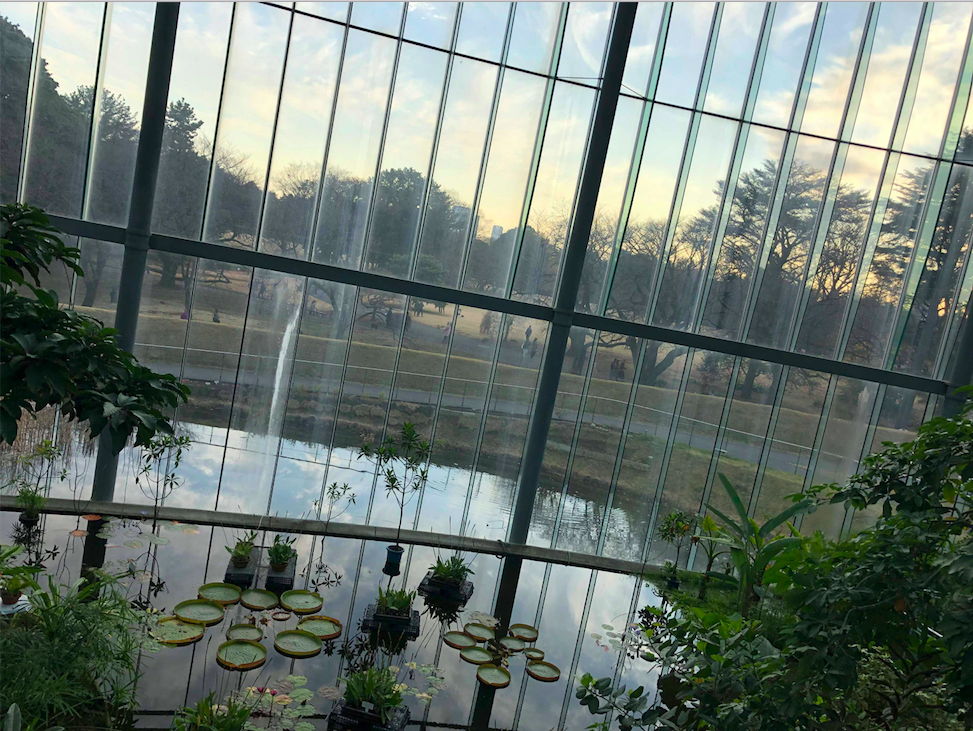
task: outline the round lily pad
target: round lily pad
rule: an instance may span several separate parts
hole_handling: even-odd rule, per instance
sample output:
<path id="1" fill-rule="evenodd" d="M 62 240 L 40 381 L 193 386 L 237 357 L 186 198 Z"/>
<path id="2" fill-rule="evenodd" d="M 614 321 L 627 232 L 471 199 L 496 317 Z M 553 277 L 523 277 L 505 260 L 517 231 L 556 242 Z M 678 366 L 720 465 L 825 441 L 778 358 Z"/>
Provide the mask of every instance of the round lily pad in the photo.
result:
<path id="1" fill-rule="evenodd" d="M 499 643 L 509 651 L 514 653 L 524 651 L 526 644 L 523 639 L 508 636 L 500 639 Z"/>
<path id="2" fill-rule="evenodd" d="M 531 677 L 542 682 L 556 682 L 560 677 L 560 670 L 554 665 L 550 663 L 541 661 L 536 661 L 527 663 L 526 671 Z"/>
<path id="3" fill-rule="evenodd" d="M 224 583 L 208 583 L 199 587 L 197 596 L 201 599 L 206 599 L 215 602 L 224 606 L 235 604 L 240 601 L 241 595 L 241 589 L 235 585 Z"/>
<path id="4" fill-rule="evenodd" d="M 291 590 L 283 593 L 280 598 L 280 603 L 282 607 L 297 614 L 312 614 L 320 610 L 323 605 L 323 599 L 318 593 L 305 590 Z"/>
<path id="5" fill-rule="evenodd" d="M 240 599 L 242 605 L 250 610 L 261 611 L 271 609 L 277 606 L 278 602 L 278 596 L 271 591 L 251 588 L 242 592 Z"/>
<path id="6" fill-rule="evenodd" d="M 510 636 L 523 640 L 528 643 L 536 641 L 538 637 L 538 630 L 533 626 L 525 624 L 514 624 L 510 626 L 509 631 Z"/>
<path id="7" fill-rule="evenodd" d="M 263 637 L 263 630 L 258 626 L 246 623 L 231 625 L 226 632 L 226 636 L 228 640 L 246 640 L 255 642 L 259 642 Z"/>
<path id="8" fill-rule="evenodd" d="M 218 649 L 217 656 L 217 663 L 228 670 L 248 670 L 260 667 L 266 660 L 268 650 L 260 643 L 248 640 L 236 639 L 221 644 Z"/>
<path id="9" fill-rule="evenodd" d="M 492 662 L 493 658 L 492 654 L 483 648 L 474 646 L 463 648 L 460 652 L 461 658 L 469 663 L 479 665 Z"/>
<path id="10" fill-rule="evenodd" d="M 525 656 L 532 661 L 538 661 L 543 660 L 545 656 L 545 652 L 539 649 L 535 648 L 526 648 L 524 651 Z"/>
<path id="11" fill-rule="evenodd" d="M 156 639 L 163 644 L 177 646 L 190 644 L 202 638 L 205 632 L 205 627 L 198 624 L 187 623 L 175 616 L 162 618 L 153 634 Z"/>
<path id="12" fill-rule="evenodd" d="M 339 620 L 323 615 L 315 615 L 303 618 L 298 623 L 298 628 L 314 635 L 323 641 L 331 640 L 337 638 L 342 633 L 342 625 Z"/>
<path id="13" fill-rule="evenodd" d="M 455 649 L 463 649 L 475 646 L 477 640 L 473 637 L 464 632 L 455 631 L 451 631 L 444 634 L 444 642 L 449 646 Z"/>
<path id="14" fill-rule="evenodd" d="M 511 678 L 510 674 L 505 668 L 499 667 L 491 663 L 487 663 L 479 666 L 477 670 L 477 678 L 483 684 L 497 688 L 503 688 L 509 685 Z"/>
<path id="15" fill-rule="evenodd" d="M 487 626 L 479 623 L 469 623 L 464 626 L 464 631 L 478 642 L 485 642 L 494 639 L 495 635 L 493 628 Z"/>
<path id="16" fill-rule="evenodd" d="M 272 619 L 283 622 L 289 620 L 291 617 L 291 612 L 279 610 L 271 614 Z"/>
<path id="17" fill-rule="evenodd" d="M 185 622 L 209 626 L 222 621 L 224 614 L 223 606 L 215 602 L 203 599 L 196 599 L 182 602 L 176 605 L 173 611 L 174 615 Z"/>
<path id="18" fill-rule="evenodd" d="M 274 646 L 282 655 L 295 658 L 308 658 L 316 655 L 322 650 L 322 641 L 315 635 L 301 629 L 283 631 L 277 635 L 274 642 Z"/>

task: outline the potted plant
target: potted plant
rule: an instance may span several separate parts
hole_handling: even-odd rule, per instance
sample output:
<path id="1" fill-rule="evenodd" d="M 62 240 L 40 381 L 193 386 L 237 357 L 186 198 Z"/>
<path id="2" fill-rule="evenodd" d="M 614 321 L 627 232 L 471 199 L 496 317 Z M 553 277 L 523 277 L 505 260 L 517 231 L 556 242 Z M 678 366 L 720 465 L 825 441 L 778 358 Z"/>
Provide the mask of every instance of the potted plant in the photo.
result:
<path id="1" fill-rule="evenodd" d="M 366 441 L 360 448 L 359 458 L 373 459 L 385 480 L 386 496 L 394 499 L 399 509 L 399 517 L 395 544 L 388 546 L 387 563 L 388 575 L 395 575 L 394 571 L 399 566 L 404 549 L 399 543 L 406 505 L 411 501 L 424 486 L 428 478 L 428 463 L 431 452 L 431 446 L 420 438 L 413 425 L 407 422 L 403 426 L 399 437 L 389 436 L 377 448 Z"/>
<path id="2" fill-rule="evenodd" d="M 244 568 L 248 566 L 257 536 L 256 531 L 251 531 L 237 540 L 232 549 L 228 546 L 225 547 L 229 554 L 232 565 L 236 568 Z"/>
<path id="3" fill-rule="evenodd" d="M 379 597 L 377 603 L 368 606 L 363 620 L 362 629 L 368 632 L 374 631 L 397 635 L 403 635 L 411 639 L 418 637 L 419 629 L 419 612 L 411 608 L 417 592 L 400 589 L 391 589 L 384 591 L 379 587 Z"/>
<path id="4" fill-rule="evenodd" d="M 659 531 L 660 537 L 668 544 L 676 547 L 675 561 L 671 563 L 673 569 L 669 570 L 670 562 L 666 565 L 667 588 L 674 590 L 679 588 L 678 571 L 682 547 L 692 532 L 695 518 L 690 513 L 680 510 L 674 510 L 664 517 Z"/>
<path id="5" fill-rule="evenodd" d="M 409 721 L 409 709 L 402 705 L 402 697 L 397 677 L 387 668 L 370 667 L 350 674 L 343 680 L 345 684 L 343 696 L 329 718 L 329 729 L 403 729 Z"/>
<path id="6" fill-rule="evenodd" d="M 292 558 L 296 555 L 296 551 L 292 547 L 296 540 L 294 537 L 288 538 L 283 538 L 279 535 L 276 535 L 272 546 L 267 551 L 269 564 L 272 570 L 276 572 L 284 572 Z"/>
<path id="7" fill-rule="evenodd" d="M 36 526 L 39 521 L 40 513 L 48 500 L 38 488 L 24 484 L 19 488 L 16 499 L 17 506 L 21 509 L 21 513 L 19 517 L 20 522 L 29 527 Z"/>
<path id="8" fill-rule="evenodd" d="M 29 583 L 24 577 L 17 575 L 5 575 L 0 578 L 0 599 L 4 605 L 14 605 L 19 601 L 22 595 L 22 589 Z"/>
<path id="9" fill-rule="evenodd" d="M 459 554 L 451 556 L 445 560 L 438 556 L 434 565 L 430 566 L 429 570 L 419 586 L 419 593 L 426 595 L 434 595 L 463 604 L 467 603 L 473 592 L 473 585 L 467 578 L 474 574 L 469 564 Z"/>

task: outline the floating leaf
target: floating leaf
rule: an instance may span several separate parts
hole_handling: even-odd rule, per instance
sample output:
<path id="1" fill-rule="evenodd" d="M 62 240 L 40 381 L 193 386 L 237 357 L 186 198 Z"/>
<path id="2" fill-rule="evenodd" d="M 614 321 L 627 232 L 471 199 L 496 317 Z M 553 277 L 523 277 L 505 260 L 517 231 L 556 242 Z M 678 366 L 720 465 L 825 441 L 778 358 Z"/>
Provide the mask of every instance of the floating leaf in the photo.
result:
<path id="1" fill-rule="evenodd" d="M 318 593 L 305 590 L 289 590 L 280 595 L 280 603 L 283 608 L 298 614 L 310 614 L 320 610 L 323 605 L 323 599 Z"/>
<path id="2" fill-rule="evenodd" d="M 82 519 L 89 521 L 97 521 L 102 519 L 102 516 L 95 514 L 86 514 L 81 516 Z"/>
<path id="3" fill-rule="evenodd" d="M 543 682 L 556 682 L 560 677 L 560 670 L 554 665 L 550 663 L 542 661 L 535 661 L 527 664 L 526 669 L 527 673 L 532 677 Z"/>
<path id="4" fill-rule="evenodd" d="M 280 633 L 275 637 L 274 645 L 278 652 L 288 657 L 305 658 L 317 655 L 322 650 L 322 641 L 316 636 L 306 631 L 298 629 L 296 630 L 288 630 Z"/>
<path id="5" fill-rule="evenodd" d="M 480 682 L 493 687 L 500 688 L 506 687 L 510 682 L 511 677 L 509 672 L 505 669 L 489 663 L 481 665 L 477 670 L 477 677 Z"/>
<path id="6" fill-rule="evenodd" d="M 76 537 L 84 537 L 90 534 L 88 531 L 83 529 L 75 529 L 70 531 L 70 535 Z"/>
<path id="7" fill-rule="evenodd" d="M 226 636 L 228 640 L 234 640 L 239 639 L 259 642 L 263 637 L 263 631 L 260 627 L 246 623 L 231 625 L 226 632 Z"/>
<path id="8" fill-rule="evenodd" d="M 203 626 L 184 622 L 175 617 L 165 617 L 159 621 L 158 627 L 152 631 L 152 635 L 160 642 L 171 645 L 180 645 L 189 644 L 202 638 L 205 631 Z"/>
<path id="9" fill-rule="evenodd" d="M 342 626 L 341 622 L 333 618 L 321 615 L 317 615 L 304 618 L 298 624 L 298 628 L 311 633 L 320 639 L 325 641 L 337 638 L 342 633 Z"/>
<path id="10" fill-rule="evenodd" d="M 197 527 L 193 526 L 189 526 L 182 528 L 182 533 L 189 535 L 197 535 L 201 532 Z"/>
<path id="11" fill-rule="evenodd" d="M 207 583 L 198 588 L 198 597 L 201 599 L 206 599 L 225 606 L 235 604 L 240 601 L 241 595 L 241 589 L 235 585 L 223 583 Z"/>
<path id="12" fill-rule="evenodd" d="M 155 545 L 166 545 L 170 544 L 170 540 L 164 536 L 160 536 L 150 533 L 144 535 L 146 540 Z"/>
<path id="13" fill-rule="evenodd" d="M 270 609 L 276 606 L 278 602 L 277 596 L 272 592 L 266 590 L 254 589 L 248 589 L 241 594 L 241 603 L 248 609 L 259 611 Z"/>
<path id="14" fill-rule="evenodd" d="M 222 667 L 232 670 L 249 670 L 260 666 L 266 661 L 267 649 L 259 643 L 245 640 L 231 640 L 220 645 L 217 654 L 217 661 Z"/>
<path id="15" fill-rule="evenodd" d="M 125 546 L 135 549 L 139 549 L 143 547 L 144 544 L 140 541 L 136 540 L 129 540 L 124 543 Z"/>
<path id="16" fill-rule="evenodd" d="M 186 622 L 208 625 L 214 624 L 222 620 L 224 615 L 224 608 L 219 604 L 206 600 L 187 600 L 177 604 L 173 611 L 174 615 Z"/>

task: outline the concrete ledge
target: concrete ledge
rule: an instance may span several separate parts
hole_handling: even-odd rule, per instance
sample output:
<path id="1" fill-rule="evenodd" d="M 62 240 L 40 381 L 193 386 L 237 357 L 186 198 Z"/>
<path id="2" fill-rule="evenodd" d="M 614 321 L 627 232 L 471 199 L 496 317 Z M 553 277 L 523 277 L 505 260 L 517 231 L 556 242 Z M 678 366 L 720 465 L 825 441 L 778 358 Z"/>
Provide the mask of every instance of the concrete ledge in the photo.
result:
<path id="1" fill-rule="evenodd" d="M 661 576 L 661 567 L 637 562 L 556 549 L 510 543 L 503 541 L 403 529 L 400 541 L 405 544 L 429 546 L 450 550 L 456 550 L 565 565 L 623 574 Z M 325 521 L 215 511 L 169 506 L 163 506 L 158 509 L 158 519 L 205 525 L 311 535 L 324 535 L 351 539 L 395 542 L 396 528 L 332 522 L 325 532 Z M 138 504 L 89 501 L 80 504 L 82 513 L 92 513 L 106 516 L 143 519 L 150 518 L 151 506 Z M 54 514 L 75 516 L 79 514 L 79 503 L 73 500 L 52 498 L 47 501 L 44 512 Z M 0 496 L 0 511 L 18 511 L 14 496 Z"/>

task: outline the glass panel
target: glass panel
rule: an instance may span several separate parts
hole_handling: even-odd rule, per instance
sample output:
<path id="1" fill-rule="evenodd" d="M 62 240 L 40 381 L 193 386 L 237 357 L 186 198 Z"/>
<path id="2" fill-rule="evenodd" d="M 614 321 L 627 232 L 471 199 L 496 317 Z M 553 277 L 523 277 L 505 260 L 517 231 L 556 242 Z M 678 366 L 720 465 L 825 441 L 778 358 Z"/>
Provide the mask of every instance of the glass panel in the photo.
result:
<path id="1" fill-rule="evenodd" d="M 109 328 L 114 326 L 124 247 L 118 244 L 84 238 L 80 242 L 81 253 L 80 263 L 85 275 L 77 279 L 73 305 L 80 311 L 97 319 Z"/>
<path id="2" fill-rule="evenodd" d="M 877 150 L 851 147 L 845 160 L 826 236 L 813 274 L 808 283 L 810 293 L 797 342 L 796 350 L 824 357 L 834 357 L 858 271 L 869 227 L 873 203 L 880 180 L 885 153 Z"/>
<path id="3" fill-rule="evenodd" d="M 266 270 L 255 270 L 252 284 L 232 410 L 218 505 L 226 510 L 262 514 L 268 510 L 293 369 L 299 330 L 305 280 Z"/>
<path id="4" fill-rule="evenodd" d="M 101 86 L 100 113 L 94 133 L 90 177 L 88 186 L 85 219 L 117 225 L 127 224 L 140 125 L 139 118 L 143 107 L 148 60 L 155 14 L 155 3 L 113 3 Z"/>
<path id="5" fill-rule="evenodd" d="M 659 27 L 665 6 L 665 2 L 639 2 L 623 75 L 622 91 L 642 95 L 646 94 L 658 40 Z"/>
<path id="6" fill-rule="evenodd" d="M 269 253 L 306 259 L 310 241 L 328 129 L 333 102 L 344 32 L 341 27 L 305 16 L 295 15 L 275 137 L 264 216 L 260 238 L 260 249 Z"/>
<path id="7" fill-rule="evenodd" d="M 104 3 L 56 3 L 46 8 L 45 27 L 41 48 L 42 62 L 35 81 L 36 90 L 32 110 L 24 187 L 24 200 L 52 214 L 79 217 L 82 209 L 92 116 L 93 88 L 95 83 L 105 8 Z"/>
<path id="8" fill-rule="evenodd" d="M 0 6 L 0 65 L 3 69 L 3 93 L 4 103 L 0 112 L 2 119 L 0 123 L 0 203 L 4 204 L 16 200 L 21 167 L 23 139 L 34 36 L 38 7 L 38 3 L 28 2 L 21 3 L 3 2 Z"/>
<path id="9" fill-rule="evenodd" d="M 636 146 L 643 114 L 647 113 L 642 102 L 622 96 L 617 106 L 596 208 L 587 248 L 575 310 L 600 314 L 614 249 L 619 220 L 633 161 L 633 152 Z"/>
<path id="10" fill-rule="evenodd" d="M 273 7 L 249 3 L 236 6 L 220 112 L 219 131 L 215 146 L 216 165 L 213 170 L 204 228 L 204 241 L 255 249 L 258 221 L 270 152 L 275 112 L 280 91 L 290 14 Z M 255 98 L 263 99 L 264 103 L 254 104 Z"/>
<path id="11" fill-rule="evenodd" d="M 690 330 L 695 316 L 700 289 L 707 269 L 720 212 L 720 205 L 739 124 L 716 117 L 704 116 L 699 126 L 688 177 L 686 181 L 673 239 L 663 274 L 652 324 Z"/>
<path id="12" fill-rule="evenodd" d="M 652 108 L 650 121 L 630 213 L 616 265 L 606 314 L 621 319 L 644 323 L 658 272 L 658 265 L 664 244 L 666 226 L 670 213 L 691 116 L 687 111 L 657 105 Z"/>
<path id="13" fill-rule="evenodd" d="M 611 333 L 593 333 L 598 339 L 595 356 L 567 483 L 560 525 L 554 547 L 589 553 L 597 553 L 617 455 L 621 445 L 622 430 L 636 370 L 627 344 L 628 338 Z M 613 523 L 613 541 L 628 543 L 641 536 L 637 524 Z M 628 535 L 622 533 L 627 527 Z"/>
<path id="14" fill-rule="evenodd" d="M 658 528 L 665 515 L 674 510 L 682 510 L 695 515 L 701 508 L 702 494 L 715 445 L 722 412 L 727 394 L 734 358 L 730 356 L 706 351 L 694 351 L 686 391 L 678 420 L 656 522 L 656 535 L 649 537 L 653 542 L 650 552 L 653 562 L 660 563 L 664 560 L 676 560 L 675 551 L 669 546 L 663 552 L 663 543 L 657 539 Z M 683 549 L 679 557 L 679 566 L 685 566 L 690 551 Z"/>
<path id="15" fill-rule="evenodd" d="M 188 314 L 192 305 L 193 281 L 198 259 L 165 252 L 150 251 L 144 272 L 135 343 L 133 352 L 140 362 L 156 371 L 180 376 L 183 358 L 185 354 Z"/>
<path id="16" fill-rule="evenodd" d="M 401 27 L 404 3 L 400 2 L 360 2 L 352 4 L 351 23 L 356 26 L 397 36 Z"/>
<path id="17" fill-rule="evenodd" d="M 459 285 L 476 186 L 481 163 L 497 76 L 497 67 L 464 58 L 455 58 L 451 73 L 432 183 L 427 203 L 415 276 L 416 281 L 455 287 Z"/>
<path id="18" fill-rule="evenodd" d="M 557 71 L 558 78 L 568 78 L 591 83 L 599 82 L 612 15 L 613 4 L 606 2 L 584 2 L 570 4 Z"/>
<path id="19" fill-rule="evenodd" d="M 682 2 L 673 4 L 659 80 L 655 96 L 656 100 L 691 108 L 695 101 L 700 75 L 716 5 L 712 2 Z"/>
<path id="20" fill-rule="evenodd" d="M 902 151 L 938 156 L 964 52 L 973 7 L 971 3 L 935 2 L 912 113 Z"/>
<path id="21" fill-rule="evenodd" d="M 546 83 L 543 78 L 512 71 L 506 71 L 492 135 L 492 142 L 475 225 L 475 239 L 472 244 L 463 284 L 463 288 L 502 294 L 506 290 L 514 244 L 517 236 L 545 92 Z"/>
<path id="22" fill-rule="evenodd" d="M 801 132 L 832 137 L 837 135 L 854 73 L 856 61 L 870 4 L 862 2 L 828 3 L 821 38 L 817 53 L 810 90 L 801 126 Z"/>
<path id="23" fill-rule="evenodd" d="M 844 356 L 846 360 L 876 367 L 884 367 L 886 349 L 895 320 L 905 280 L 920 230 L 934 172 L 933 164 L 927 160 L 905 157 L 900 160 L 874 253 L 861 293 L 860 302 Z"/>
<path id="24" fill-rule="evenodd" d="M 801 491 L 809 463 L 828 385 L 828 374 L 793 368 L 788 371 L 775 428 L 769 443 L 763 447 L 768 453 L 755 506 L 751 498 L 751 513 L 759 523 L 779 513 L 791 503 L 785 496 Z"/>
<path id="25" fill-rule="evenodd" d="M 740 174 L 735 186 L 731 208 L 719 252 L 703 316 L 701 330 L 704 334 L 733 339 L 739 338 L 755 270 L 761 253 L 769 209 L 774 196 L 778 164 L 785 138 L 785 133 L 757 127 L 750 127 Z"/>
<path id="26" fill-rule="evenodd" d="M 815 2 L 788 2 L 776 4 L 774 17 L 753 114 L 753 121 L 786 128 L 790 121 L 795 95 L 801 81 L 801 72 L 817 6 Z"/>
<path id="27" fill-rule="evenodd" d="M 960 131 L 955 157 L 956 162 L 973 162 L 973 94 L 971 94 L 968 103 L 964 118 L 964 123 Z"/>
<path id="28" fill-rule="evenodd" d="M 767 3 L 759 2 L 737 3 L 724 3 L 719 30 L 719 35 L 705 99 L 704 110 L 733 117 L 739 117 L 744 103 L 760 32 Z"/>
<path id="29" fill-rule="evenodd" d="M 361 255 L 371 198 L 372 184 L 379 154 L 397 43 L 389 39 L 360 31 L 349 31 L 341 80 L 327 157 L 327 171 L 322 187 L 313 257 L 314 261 L 351 268 L 358 268 Z"/>
<path id="30" fill-rule="evenodd" d="M 594 90 L 570 84 L 557 83 L 549 114 L 537 176 L 531 199 L 529 213 L 521 247 L 513 289 L 514 298 L 551 304 L 560 263 L 569 230 L 595 97 Z M 630 161 L 632 143 L 629 139 L 628 152 Z M 616 114 L 615 125 L 620 123 L 619 114 Z M 619 109 L 623 109 L 623 100 L 619 100 Z"/>
<path id="31" fill-rule="evenodd" d="M 460 25 L 455 52 L 492 61 L 500 61 L 510 10 L 511 2 L 463 2 L 462 7 Z"/>
<path id="32" fill-rule="evenodd" d="M 748 342 L 780 348 L 787 347 L 791 322 L 803 284 L 805 267 L 815 235 L 818 212 L 822 202 L 829 163 L 834 147 L 833 142 L 803 136 L 797 143 L 795 155 L 789 169 L 780 213 L 766 259 L 761 283 L 747 337 Z"/>
<path id="33" fill-rule="evenodd" d="M 188 3 L 180 6 L 179 19 L 170 85 L 168 110 L 162 150 L 153 219 L 153 231 L 194 239 L 200 237 L 211 156 L 230 29 L 232 5 L 227 3 Z"/>
<path id="34" fill-rule="evenodd" d="M 413 257 L 445 77 L 447 57 L 444 53 L 416 46 L 404 45 L 401 52 L 382 158 L 382 166 L 375 206 L 369 230 L 365 262 L 366 268 L 401 278 L 409 277 Z"/>
<path id="35" fill-rule="evenodd" d="M 562 4 L 558 2 L 516 3 L 509 50 L 506 63 L 514 67 L 545 74 L 550 72 L 551 61 L 554 52 Z"/>
<path id="36" fill-rule="evenodd" d="M 918 2 L 883 3 L 878 6 L 878 20 L 871 52 L 867 61 L 868 69 L 851 140 L 855 142 L 884 147 L 888 147 L 898 101 L 908 72 L 908 68 L 922 7 Z"/>
<path id="37" fill-rule="evenodd" d="M 903 333 L 895 332 L 892 344 L 895 354 L 894 369 L 931 377 L 938 349 L 948 325 L 947 320 L 953 305 L 965 261 L 968 256 L 973 224 L 973 171 L 966 166 L 954 165 L 951 172 L 930 247 L 924 262 L 916 262 L 913 272 L 921 272 L 917 283 L 908 282 L 906 289 L 906 305 L 903 316 L 906 320 Z"/>
<path id="38" fill-rule="evenodd" d="M 451 44 L 455 22 L 455 17 L 459 4 L 455 2 L 410 2 L 408 5 L 404 38 L 440 48 L 448 49 Z"/>
<path id="39" fill-rule="evenodd" d="M 348 2 L 297 2 L 295 6 L 297 10 L 316 15 L 320 17 L 344 23 L 347 19 L 348 15 Z"/>

